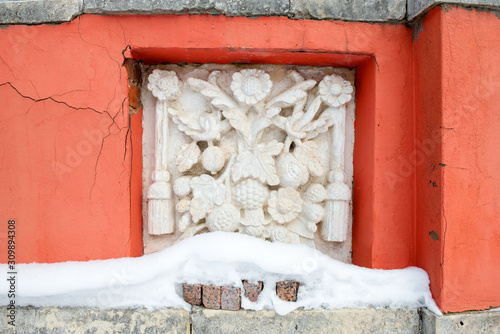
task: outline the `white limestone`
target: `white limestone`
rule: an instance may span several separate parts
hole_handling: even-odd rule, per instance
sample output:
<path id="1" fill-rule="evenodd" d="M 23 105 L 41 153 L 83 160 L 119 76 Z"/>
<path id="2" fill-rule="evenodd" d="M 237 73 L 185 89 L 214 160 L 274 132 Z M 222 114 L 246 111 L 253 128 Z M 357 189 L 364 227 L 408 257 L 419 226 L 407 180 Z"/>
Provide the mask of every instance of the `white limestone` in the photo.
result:
<path id="1" fill-rule="evenodd" d="M 150 235 L 174 234 L 160 248 L 196 234 L 219 231 L 244 233 L 271 241 L 306 244 L 314 248 L 318 242 L 324 252 L 325 245 L 320 240 L 350 243 L 353 124 L 354 115 L 353 84 L 349 74 L 332 68 L 216 65 L 188 66 L 167 65 L 152 70 L 147 74 L 148 89 L 152 96 L 149 102 L 147 93 L 144 103 L 145 147 L 148 141 L 147 133 L 154 132 L 154 163 L 150 164 L 152 148 L 145 148 L 144 171 L 147 226 Z M 147 118 L 155 120 L 153 125 Z M 342 260 L 350 262 L 344 255 Z"/>

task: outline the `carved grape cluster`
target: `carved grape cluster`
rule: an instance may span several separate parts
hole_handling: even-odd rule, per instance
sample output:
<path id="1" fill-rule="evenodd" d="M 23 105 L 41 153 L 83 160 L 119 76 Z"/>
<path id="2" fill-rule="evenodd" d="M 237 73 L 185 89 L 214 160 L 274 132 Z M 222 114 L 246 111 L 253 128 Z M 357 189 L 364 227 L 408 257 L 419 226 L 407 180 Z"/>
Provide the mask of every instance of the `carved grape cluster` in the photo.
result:
<path id="1" fill-rule="evenodd" d="M 236 204 L 241 207 L 247 209 L 256 209 L 262 207 L 267 200 L 269 192 L 268 188 L 266 187 L 260 182 L 250 178 L 249 178 L 242 181 L 235 185 L 233 192 L 233 198 Z"/>

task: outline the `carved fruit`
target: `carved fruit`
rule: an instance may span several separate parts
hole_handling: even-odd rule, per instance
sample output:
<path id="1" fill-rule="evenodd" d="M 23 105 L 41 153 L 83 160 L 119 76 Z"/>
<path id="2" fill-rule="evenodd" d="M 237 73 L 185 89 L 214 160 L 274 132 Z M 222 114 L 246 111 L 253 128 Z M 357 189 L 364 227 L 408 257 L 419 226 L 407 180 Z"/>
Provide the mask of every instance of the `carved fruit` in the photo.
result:
<path id="1" fill-rule="evenodd" d="M 203 151 L 202 158 L 202 164 L 204 168 L 214 174 L 215 173 L 221 170 L 225 163 L 225 156 L 224 152 L 221 148 L 214 146 L 210 146 Z"/>
<path id="2" fill-rule="evenodd" d="M 233 198 L 237 205 L 245 209 L 243 218 L 241 224 L 248 226 L 260 226 L 266 224 L 264 213 L 262 208 L 268 197 L 269 190 L 259 181 L 249 178 L 240 182 L 234 187 Z"/>
<path id="3" fill-rule="evenodd" d="M 271 229 L 270 234 L 270 239 L 274 242 L 288 242 L 288 231 L 286 228 L 279 226 L 275 226 Z"/>
<path id="4" fill-rule="evenodd" d="M 304 195 L 305 199 L 310 202 L 315 203 L 319 203 L 325 200 L 327 194 L 326 190 L 323 185 L 317 183 L 313 183 L 308 186 Z"/>
<path id="5" fill-rule="evenodd" d="M 264 186 L 260 181 L 249 178 L 240 182 L 234 187 L 233 192 L 233 198 L 237 205 L 243 208 L 248 209 L 254 209 L 261 208 L 266 201 L 269 193 L 268 188 Z"/>
<path id="6" fill-rule="evenodd" d="M 182 197 L 187 196 L 191 191 L 190 182 L 191 178 L 186 176 L 183 176 L 175 180 L 173 188 L 174 192 L 177 196 Z"/>
<path id="7" fill-rule="evenodd" d="M 290 153 L 286 153 L 278 158 L 277 163 L 277 170 L 280 178 L 280 182 L 282 186 L 287 187 L 296 188 L 300 185 L 305 184 L 308 180 L 309 174 L 305 166 L 301 163 Z"/>
<path id="8" fill-rule="evenodd" d="M 210 231 L 213 232 L 217 231 L 234 232 L 238 228 L 240 217 L 240 212 L 238 208 L 231 204 L 226 203 L 222 205 L 215 208 L 208 216 L 206 220 L 206 224 Z"/>

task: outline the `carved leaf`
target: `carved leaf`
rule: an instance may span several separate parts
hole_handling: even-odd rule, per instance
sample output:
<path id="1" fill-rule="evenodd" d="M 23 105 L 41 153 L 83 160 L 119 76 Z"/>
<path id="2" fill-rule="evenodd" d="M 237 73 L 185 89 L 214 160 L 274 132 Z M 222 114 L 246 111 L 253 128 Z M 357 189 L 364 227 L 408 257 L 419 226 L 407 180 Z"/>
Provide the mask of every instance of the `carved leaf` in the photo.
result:
<path id="1" fill-rule="evenodd" d="M 194 130 L 198 131 L 202 129 L 201 128 L 198 119 L 198 115 L 193 113 L 183 112 L 177 110 L 171 107 L 167 108 L 168 113 L 172 116 L 172 120 L 177 124 L 180 131 L 185 132 L 190 130 Z"/>
<path id="2" fill-rule="evenodd" d="M 302 100 L 307 98 L 307 91 L 316 85 L 316 80 L 308 80 L 297 83 L 293 86 L 271 99 L 266 105 L 266 109 L 273 107 L 280 107 L 280 108 L 292 106 L 298 102 L 296 101 Z"/>
<path id="3" fill-rule="evenodd" d="M 249 141 L 252 144 L 260 132 L 271 124 L 271 121 L 267 118 L 261 118 L 254 122 L 252 126 Z"/>
<path id="4" fill-rule="evenodd" d="M 235 182 L 242 178 L 250 176 L 270 185 L 275 185 L 279 184 L 279 177 L 278 177 L 273 156 L 280 154 L 283 148 L 284 144 L 274 140 L 268 143 L 262 143 L 256 146 L 253 151 L 246 151 L 238 155 L 238 156 L 232 170 L 232 177 Z"/>
<path id="5" fill-rule="evenodd" d="M 176 242 L 177 243 L 187 238 L 191 237 L 200 232 L 207 227 L 205 223 L 202 224 L 199 224 L 189 227 L 179 238 Z"/>
<path id="6" fill-rule="evenodd" d="M 322 112 L 318 119 L 310 123 L 302 128 L 302 131 L 308 132 L 306 139 L 310 139 L 314 138 L 320 134 L 326 132 L 337 120 L 338 108 L 328 108 Z"/>
<path id="7" fill-rule="evenodd" d="M 181 216 L 181 217 L 178 224 L 180 233 L 181 232 L 185 232 L 188 227 L 190 226 L 191 222 L 191 214 L 188 212 Z"/>
<path id="8" fill-rule="evenodd" d="M 209 211 L 216 205 L 221 205 L 224 200 L 224 195 L 225 187 L 223 184 L 219 184 L 214 178 L 206 174 L 202 174 L 201 176 L 192 178 L 190 183 L 193 193 L 193 198 L 191 201 L 190 212 L 193 217 L 193 221 L 196 222 L 205 217 L 208 211 Z"/>
<path id="9" fill-rule="evenodd" d="M 302 144 L 304 145 L 295 147 L 293 154 L 297 160 L 304 164 L 308 169 L 313 176 L 321 176 L 324 172 L 324 168 L 320 158 L 318 154 L 318 148 L 316 143 L 312 141 L 307 141 Z"/>
<path id="10" fill-rule="evenodd" d="M 177 154 L 176 164 L 179 171 L 184 172 L 192 168 L 192 166 L 198 162 L 200 155 L 201 151 L 196 142 L 191 142 L 190 144 L 185 143 L 181 147 Z"/>
<path id="11" fill-rule="evenodd" d="M 233 108 L 238 108 L 238 103 L 231 97 L 226 93 L 220 89 L 217 85 L 213 84 L 216 81 L 212 79 L 210 80 L 212 83 L 203 80 L 192 78 L 188 78 L 187 82 L 191 87 L 194 90 L 199 92 L 211 101 L 212 105 L 220 109 L 225 110 Z"/>
<path id="12" fill-rule="evenodd" d="M 266 118 L 271 119 L 275 116 L 280 113 L 281 109 L 282 108 L 276 107 L 272 107 L 266 111 Z"/>
<path id="13" fill-rule="evenodd" d="M 238 130 L 242 133 L 245 138 L 248 138 L 250 134 L 250 122 L 247 116 L 242 112 L 238 109 L 231 109 L 223 111 L 223 116 L 228 120 L 232 127 Z"/>
<path id="14" fill-rule="evenodd" d="M 220 115 L 218 112 L 210 113 L 202 112 L 202 114 L 186 112 L 180 112 L 172 108 L 167 109 L 172 118 L 173 122 L 177 125 L 179 130 L 192 138 L 196 141 L 206 141 L 220 138 L 220 133 L 221 129 L 220 124 Z"/>

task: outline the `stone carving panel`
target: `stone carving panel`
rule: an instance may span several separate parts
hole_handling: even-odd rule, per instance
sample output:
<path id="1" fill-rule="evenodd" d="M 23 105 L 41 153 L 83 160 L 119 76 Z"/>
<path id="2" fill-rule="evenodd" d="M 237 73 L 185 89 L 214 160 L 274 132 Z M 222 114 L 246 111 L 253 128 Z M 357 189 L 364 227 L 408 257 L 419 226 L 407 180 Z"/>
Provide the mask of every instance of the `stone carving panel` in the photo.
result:
<path id="1" fill-rule="evenodd" d="M 154 136 L 154 171 L 145 177 L 150 179 L 146 193 L 148 233 L 152 235 L 175 234 L 175 239 L 179 240 L 201 233 L 217 231 L 238 232 L 273 241 L 306 244 L 315 248 L 315 235 L 320 235 L 324 241 L 346 242 L 351 216 L 351 197 L 352 167 L 346 176 L 346 106 L 353 103 L 353 85 L 342 72 L 328 71 L 316 68 L 265 66 L 195 66 L 191 69 L 175 65 L 163 69 L 157 68 L 147 74 L 147 88 L 154 98 L 155 105 Z M 348 154 L 352 155 L 352 142 Z"/>

